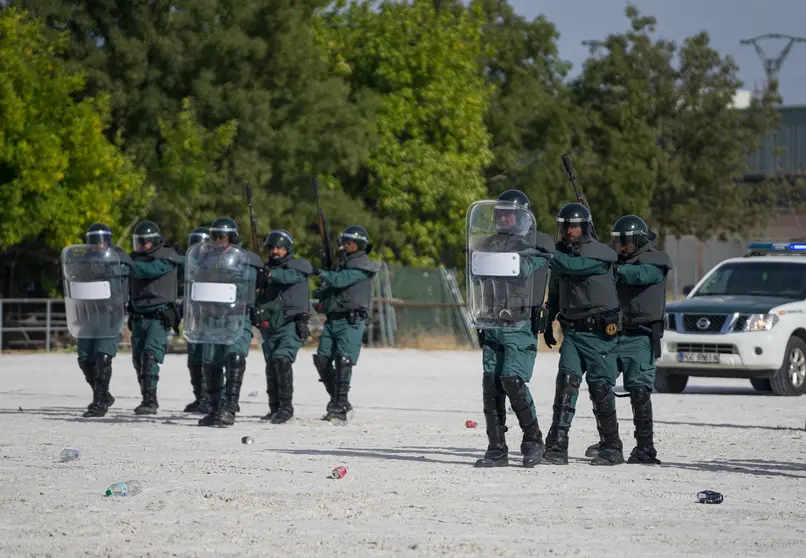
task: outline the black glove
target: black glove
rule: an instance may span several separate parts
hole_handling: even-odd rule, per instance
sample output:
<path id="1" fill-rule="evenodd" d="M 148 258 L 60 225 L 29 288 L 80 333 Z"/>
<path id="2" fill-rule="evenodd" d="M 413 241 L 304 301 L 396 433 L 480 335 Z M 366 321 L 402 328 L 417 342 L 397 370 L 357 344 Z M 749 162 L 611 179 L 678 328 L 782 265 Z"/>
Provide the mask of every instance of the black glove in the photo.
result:
<path id="1" fill-rule="evenodd" d="M 477 329 L 476 331 L 478 339 L 479 347 L 483 347 L 485 342 L 485 333 L 483 329 Z"/>
<path id="2" fill-rule="evenodd" d="M 128 316 L 127 325 L 130 332 L 133 332 L 133 317 L 130 313 Z"/>
<path id="3" fill-rule="evenodd" d="M 296 331 L 300 339 L 304 343 L 308 339 L 310 335 L 308 327 L 308 314 L 303 314 L 304 318 L 296 320 Z"/>
<path id="4" fill-rule="evenodd" d="M 551 323 L 547 323 L 545 332 L 544 333 L 544 341 L 550 350 L 554 346 L 558 344 L 556 338 L 554 337 L 553 326 L 553 322 Z"/>

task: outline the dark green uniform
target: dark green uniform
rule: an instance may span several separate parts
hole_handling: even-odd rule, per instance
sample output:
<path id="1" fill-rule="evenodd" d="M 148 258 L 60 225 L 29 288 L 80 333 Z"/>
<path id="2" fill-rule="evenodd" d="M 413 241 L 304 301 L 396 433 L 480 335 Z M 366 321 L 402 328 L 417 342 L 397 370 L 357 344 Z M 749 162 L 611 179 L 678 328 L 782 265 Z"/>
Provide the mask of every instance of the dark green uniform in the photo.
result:
<path id="1" fill-rule="evenodd" d="M 136 226 L 134 234 L 135 249 L 147 243 L 152 247 L 131 253 L 132 261 L 130 326 L 132 331 L 132 357 L 143 397 L 142 404 L 135 409 L 135 414 L 155 414 L 158 408 L 157 389 L 159 378 L 159 365 L 163 364 L 168 342 L 168 331 L 179 326 L 180 316 L 176 301 L 179 278 L 183 275 L 184 258 L 171 249 L 164 247 L 160 231 L 152 222 L 146 221 Z"/>
<path id="2" fill-rule="evenodd" d="M 313 360 L 322 381 L 331 397 L 324 420 L 347 421 L 347 414 L 352 408 L 348 398 L 353 368 L 358 362 L 366 324 L 372 300 L 372 279 L 379 269 L 379 264 L 368 257 L 368 253 L 371 248 L 366 231 L 363 227 L 351 226 L 342 235 L 342 240 L 355 238 L 359 241 L 359 250 L 348 255 L 343 251 L 336 269 L 331 271 L 322 270 L 318 273 L 323 285 L 312 294 L 320 300 L 327 319 Z"/>
<path id="3" fill-rule="evenodd" d="M 476 467 L 495 467 L 508 465 L 508 449 L 505 438 L 506 426 L 506 401 L 507 395 L 523 433 L 521 448 L 524 467 L 534 467 L 542 458 L 544 446 L 533 399 L 527 384 L 531 379 L 537 351 L 537 334 L 539 330 L 548 276 L 548 259 L 554 250 L 554 244 L 550 236 L 534 230 L 534 218 L 530 211 L 528 198 L 519 190 L 507 190 L 492 205 L 497 233 L 476 246 L 469 246 L 468 254 L 472 257 L 474 252 L 493 253 L 520 253 L 520 271 L 517 277 L 473 277 L 482 295 L 483 314 L 513 323 L 511 327 L 479 329 L 479 336 L 483 363 L 482 398 L 488 441 L 488 447 L 484 457 L 476 462 Z"/>
<path id="4" fill-rule="evenodd" d="M 288 231 L 280 230 L 269 233 L 263 246 L 269 250 L 273 247 L 284 248 L 288 251 L 284 257 L 270 258 L 264 270 L 266 281 L 257 300 L 254 324 L 261 330 L 262 348 L 266 365 L 265 372 L 270 413 L 261 418 L 276 424 L 285 423 L 293 417 L 293 365 L 299 350 L 308 336 L 309 283 L 308 278 L 314 271 L 313 265 L 306 259 L 294 257 L 293 238 Z"/>
<path id="5" fill-rule="evenodd" d="M 556 317 L 560 322 L 564 334 L 560 354 L 559 370 L 556 382 L 552 424 L 546 442 L 545 461 L 556 464 L 567 464 L 568 434 L 574 414 L 578 391 L 583 375 L 587 375 L 587 383 L 598 427 L 603 436 L 602 447 L 592 463 L 598 465 L 623 463 L 622 444 L 619 437 L 614 394 L 612 390 L 618 375 L 617 364 L 618 333 L 621 317 L 615 283 L 614 269 L 617 258 L 615 251 L 588 236 L 586 227 L 582 236 L 572 245 L 560 241 L 550 263 L 552 276 L 549 289 L 548 308 L 547 343 L 554 342 L 551 332 L 552 322 Z M 582 204 L 570 204 L 561 210 L 557 220 L 567 217 L 567 223 L 587 226 L 590 222 L 590 214 Z"/>
<path id="6" fill-rule="evenodd" d="M 673 265 L 667 253 L 653 249 L 654 234 L 650 233 L 643 220 L 633 214 L 620 218 L 615 224 L 611 233 L 614 246 L 620 253 L 616 272 L 618 293 L 624 318 L 618 353 L 618 365 L 623 374 L 623 384 L 630 397 L 634 420 L 636 444 L 628 459 L 628 463 L 659 464 L 653 438 L 653 418 L 651 398 L 656 372 L 655 360 L 660 354 L 660 341 L 663 334 L 663 320 L 666 304 L 665 280 Z"/>
<path id="7" fill-rule="evenodd" d="M 103 417 L 115 399 L 108 390 L 112 372 L 112 360 L 117 354 L 120 338 L 119 333 L 113 337 L 95 338 L 88 338 L 78 337 L 77 342 L 78 364 L 84 375 L 85 379 L 93 390 L 93 400 L 83 415 L 85 417 Z M 86 234 L 86 243 L 90 245 L 102 245 L 111 246 L 117 254 L 120 262 L 120 268 L 119 273 L 122 281 L 110 281 L 113 290 L 121 288 L 124 292 L 116 291 L 114 298 L 126 302 L 128 298 L 129 278 L 132 261 L 128 254 L 119 248 L 112 245 L 112 233 L 108 226 L 100 223 L 96 223 L 90 226 Z"/>

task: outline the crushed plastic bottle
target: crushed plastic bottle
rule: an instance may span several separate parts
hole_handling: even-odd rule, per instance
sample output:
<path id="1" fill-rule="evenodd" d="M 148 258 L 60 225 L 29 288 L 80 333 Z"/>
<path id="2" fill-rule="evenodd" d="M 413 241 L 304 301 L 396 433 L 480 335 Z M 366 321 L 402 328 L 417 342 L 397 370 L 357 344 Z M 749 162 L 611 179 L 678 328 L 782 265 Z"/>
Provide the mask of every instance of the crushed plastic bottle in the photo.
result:
<path id="1" fill-rule="evenodd" d="M 722 494 L 714 491 L 709 490 L 705 490 L 697 493 L 697 498 L 699 503 L 710 504 L 720 504 L 723 502 L 724 498 Z"/>
<path id="2" fill-rule="evenodd" d="M 134 496 L 138 494 L 142 491 L 142 486 L 141 481 L 133 480 L 122 482 L 118 482 L 113 484 L 108 487 L 105 493 L 106 496 Z"/>
<path id="3" fill-rule="evenodd" d="M 81 455 L 80 451 L 77 449 L 68 449 L 63 449 L 60 455 L 60 462 L 67 462 L 76 460 L 80 459 Z"/>

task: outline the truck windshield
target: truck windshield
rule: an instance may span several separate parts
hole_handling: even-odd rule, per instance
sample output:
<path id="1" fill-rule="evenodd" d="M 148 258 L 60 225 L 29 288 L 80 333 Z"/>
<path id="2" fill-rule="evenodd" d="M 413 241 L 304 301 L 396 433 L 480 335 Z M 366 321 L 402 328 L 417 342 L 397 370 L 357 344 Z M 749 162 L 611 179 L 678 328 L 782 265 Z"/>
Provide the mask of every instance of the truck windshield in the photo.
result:
<path id="1" fill-rule="evenodd" d="M 722 265 L 692 294 L 696 296 L 741 295 L 750 296 L 766 296 L 799 300 L 806 298 L 806 263 L 760 262 L 735 262 Z"/>

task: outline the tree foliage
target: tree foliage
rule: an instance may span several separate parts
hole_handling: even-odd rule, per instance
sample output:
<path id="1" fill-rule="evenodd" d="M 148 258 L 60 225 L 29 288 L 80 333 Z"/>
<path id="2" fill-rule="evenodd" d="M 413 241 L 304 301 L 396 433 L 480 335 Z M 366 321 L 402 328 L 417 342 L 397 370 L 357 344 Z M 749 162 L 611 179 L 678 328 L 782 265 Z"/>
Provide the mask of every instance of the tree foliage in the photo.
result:
<path id="1" fill-rule="evenodd" d="M 69 71 L 61 57 L 64 46 L 63 36 L 51 41 L 46 39 L 42 25 L 14 9 L 4 9 L 0 16 L 0 250 L 28 240 L 38 239 L 56 249 L 80 241 L 86 227 L 94 221 L 105 221 L 115 226 L 142 202 L 129 194 L 138 190 L 143 180 L 143 174 L 103 133 L 109 119 L 108 97 L 103 96 L 74 100 L 73 96 L 84 88 L 84 75 Z"/>

